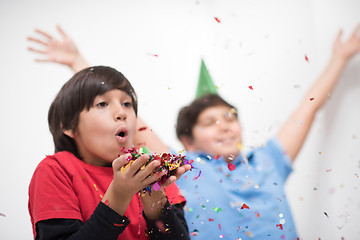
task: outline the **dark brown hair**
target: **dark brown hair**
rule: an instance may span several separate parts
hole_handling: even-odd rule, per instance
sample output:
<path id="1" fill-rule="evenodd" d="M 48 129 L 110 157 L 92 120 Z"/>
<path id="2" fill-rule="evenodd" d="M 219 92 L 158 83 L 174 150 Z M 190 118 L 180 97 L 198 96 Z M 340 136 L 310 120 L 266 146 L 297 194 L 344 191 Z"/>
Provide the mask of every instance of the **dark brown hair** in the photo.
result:
<path id="1" fill-rule="evenodd" d="M 137 96 L 132 86 L 125 76 L 114 68 L 103 66 L 95 66 L 84 69 L 76 74 L 67 82 L 63 86 L 52 103 L 48 113 L 48 121 L 50 130 L 52 134 L 55 147 L 55 152 L 64 151 L 69 151 L 79 158 L 80 158 L 74 140 L 62 132 L 65 130 L 71 130 L 75 132 L 78 125 L 80 112 L 85 109 L 89 110 L 93 104 L 95 97 L 103 94 L 110 90 L 117 89 L 124 91 L 131 97 L 133 109 L 137 115 Z"/>
<path id="2" fill-rule="evenodd" d="M 187 106 L 181 108 L 178 115 L 176 127 L 176 132 L 177 136 L 181 141 L 180 137 L 184 136 L 192 139 L 193 137 L 192 132 L 193 128 L 197 122 L 199 115 L 205 110 L 210 107 L 219 106 L 227 106 L 236 109 L 236 108 L 227 102 L 222 98 L 218 95 L 214 94 L 208 94 L 198 98 L 193 101 Z"/>

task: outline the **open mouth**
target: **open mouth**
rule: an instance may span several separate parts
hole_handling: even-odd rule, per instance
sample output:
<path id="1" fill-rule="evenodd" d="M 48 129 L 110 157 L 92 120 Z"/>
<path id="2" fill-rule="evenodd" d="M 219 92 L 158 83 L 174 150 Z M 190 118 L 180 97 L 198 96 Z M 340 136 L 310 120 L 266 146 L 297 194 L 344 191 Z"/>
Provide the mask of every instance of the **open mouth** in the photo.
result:
<path id="1" fill-rule="evenodd" d="M 123 138 L 127 136 L 127 134 L 128 134 L 126 129 L 124 128 L 123 128 L 119 130 L 116 135 L 117 136 L 121 138 Z"/>

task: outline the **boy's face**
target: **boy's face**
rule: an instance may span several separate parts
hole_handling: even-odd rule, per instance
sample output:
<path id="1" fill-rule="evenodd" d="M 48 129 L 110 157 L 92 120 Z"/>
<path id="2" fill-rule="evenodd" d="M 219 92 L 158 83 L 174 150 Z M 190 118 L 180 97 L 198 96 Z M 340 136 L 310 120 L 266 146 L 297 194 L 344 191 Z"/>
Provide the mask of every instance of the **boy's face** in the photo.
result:
<path id="1" fill-rule="evenodd" d="M 214 155 L 220 155 L 226 157 L 236 156 L 240 153 L 239 147 L 239 143 L 241 143 L 241 128 L 238 120 L 232 109 L 227 106 L 216 106 L 205 109 L 199 116 L 197 122 L 194 126 L 192 131 L 193 137 L 188 143 L 187 149 L 193 151 L 200 151 Z"/>
<path id="2" fill-rule="evenodd" d="M 75 141 L 80 155 L 86 163 L 99 166 L 107 165 L 113 161 L 120 154 L 120 150 L 123 146 L 127 149 L 132 147 L 133 143 L 133 137 L 135 133 L 136 121 L 136 116 L 132 104 L 131 98 L 126 92 L 115 89 L 116 90 L 111 90 L 102 95 L 96 97 L 92 106 L 89 110 L 85 109 L 80 113 L 78 126 L 75 133 L 70 137 L 73 137 Z"/>

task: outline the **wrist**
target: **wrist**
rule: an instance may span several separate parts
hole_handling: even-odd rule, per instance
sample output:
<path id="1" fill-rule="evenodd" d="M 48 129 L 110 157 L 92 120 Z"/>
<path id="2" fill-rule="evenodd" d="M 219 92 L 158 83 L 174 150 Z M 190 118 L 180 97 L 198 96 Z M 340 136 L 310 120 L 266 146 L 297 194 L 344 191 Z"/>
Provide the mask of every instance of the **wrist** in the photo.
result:
<path id="1" fill-rule="evenodd" d="M 82 56 L 82 55 L 79 54 L 81 53 L 77 54 L 72 64 L 69 66 L 75 73 L 80 71 L 90 66 Z"/>

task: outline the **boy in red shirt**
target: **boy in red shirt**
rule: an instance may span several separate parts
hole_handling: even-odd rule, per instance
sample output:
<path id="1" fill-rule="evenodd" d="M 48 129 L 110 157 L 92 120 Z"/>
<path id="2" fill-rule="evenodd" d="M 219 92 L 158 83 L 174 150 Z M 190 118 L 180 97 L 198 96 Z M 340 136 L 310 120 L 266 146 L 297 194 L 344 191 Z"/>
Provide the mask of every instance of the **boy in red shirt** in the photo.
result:
<path id="1" fill-rule="evenodd" d="M 144 196 L 139 194 L 141 190 L 149 186 L 165 175 L 165 171 L 155 173 L 161 162 L 153 161 L 144 167 L 145 163 L 149 160 L 149 155 L 145 154 L 136 159 L 125 171 L 123 167 L 127 165 L 130 154 L 121 153 L 121 148 L 130 149 L 133 145 L 133 140 L 136 129 L 137 101 L 135 92 L 130 83 L 121 73 L 111 67 L 97 66 L 79 71 L 64 85 L 51 105 L 49 112 L 48 119 L 55 146 L 55 155 L 47 156 L 36 168 L 29 187 L 29 208 L 35 239 L 188 239 L 189 235 L 182 208 L 185 200 L 173 182 L 192 166 L 186 165 L 178 168 L 175 175 L 167 179 L 158 191 L 152 191 Z"/>

